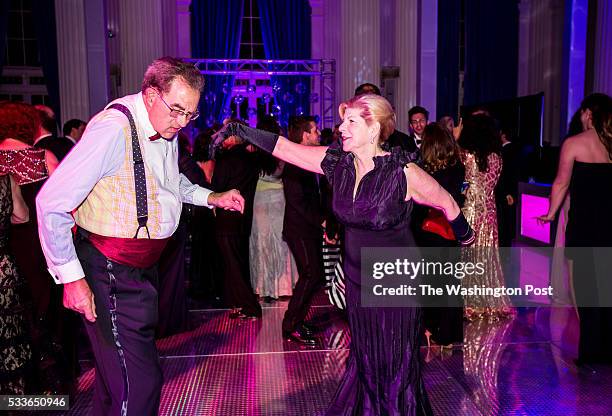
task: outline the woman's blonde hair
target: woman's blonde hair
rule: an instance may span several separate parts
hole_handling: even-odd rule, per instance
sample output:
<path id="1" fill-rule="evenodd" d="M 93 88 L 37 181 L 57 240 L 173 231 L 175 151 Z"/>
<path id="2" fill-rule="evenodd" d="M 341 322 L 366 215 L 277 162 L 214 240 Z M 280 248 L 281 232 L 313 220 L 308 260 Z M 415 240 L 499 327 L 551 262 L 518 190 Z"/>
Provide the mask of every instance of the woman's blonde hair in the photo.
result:
<path id="1" fill-rule="evenodd" d="M 380 122 L 380 127 L 379 142 L 385 142 L 395 129 L 396 117 L 391 104 L 384 98 L 378 95 L 372 94 L 364 94 L 352 98 L 340 104 L 339 109 L 340 118 L 344 118 L 344 114 L 347 109 L 351 108 L 359 110 L 359 115 L 364 118 L 368 126 L 376 122 Z"/>

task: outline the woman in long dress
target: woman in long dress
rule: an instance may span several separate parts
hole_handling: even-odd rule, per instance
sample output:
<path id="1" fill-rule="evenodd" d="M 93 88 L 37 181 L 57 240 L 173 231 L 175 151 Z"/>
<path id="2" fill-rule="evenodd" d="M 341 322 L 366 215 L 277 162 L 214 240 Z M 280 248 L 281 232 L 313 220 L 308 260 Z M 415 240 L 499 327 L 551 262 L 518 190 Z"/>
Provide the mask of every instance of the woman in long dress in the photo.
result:
<path id="1" fill-rule="evenodd" d="M 592 94 L 584 99 L 580 109 L 585 131 L 565 140 L 562 146 L 558 171 L 551 192 L 548 214 L 538 217 L 541 222 L 549 222 L 553 221 L 568 192 L 570 196 L 570 207 L 566 233 L 566 247 L 570 248 L 568 252 L 573 261 L 573 279 L 580 324 L 578 364 L 611 363 L 610 345 L 612 341 L 612 308 L 599 306 L 609 306 L 609 301 L 604 297 L 610 294 L 610 269 L 597 269 L 606 261 L 610 262 L 609 248 L 595 256 L 592 248 L 612 247 L 612 194 L 609 190 L 612 182 L 612 98 L 604 94 Z M 601 305 L 600 296 L 606 304 Z"/>
<path id="2" fill-rule="evenodd" d="M 275 300 L 282 296 L 291 296 L 298 276 L 295 260 L 282 236 L 285 199 L 281 175 L 285 164 L 270 155 L 260 154 L 260 164 L 262 171 L 258 181 L 253 206 L 253 221 L 250 239 L 250 262 L 252 286 L 256 294 L 268 301 Z M 258 122 L 257 128 L 277 134 L 281 132 L 280 127 L 274 118 L 266 117 Z"/>
<path id="3" fill-rule="evenodd" d="M 4 164 L 0 168 L 0 330 L 0 394 L 25 395 L 25 368 L 31 357 L 31 349 L 28 340 L 26 319 L 24 311 L 23 294 L 25 282 L 17 272 L 13 256 L 9 253 L 8 238 L 10 225 L 28 222 L 29 213 L 21 194 L 19 187 L 9 173 L 11 169 Z"/>
<path id="4" fill-rule="evenodd" d="M 278 169 L 270 174 L 265 173 L 258 179 L 253 208 L 253 224 L 250 239 L 250 256 L 251 278 L 254 291 L 261 297 L 267 300 L 275 300 L 282 296 L 291 296 L 298 276 L 295 262 L 286 242 L 282 239 L 283 219 L 285 207 L 285 199 L 281 177 L 282 171 L 282 163 Z"/>
<path id="5" fill-rule="evenodd" d="M 27 330 L 33 358 L 32 365 L 28 367 L 28 391 L 39 393 L 67 393 L 76 377 L 76 360 L 74 354 L 74 331 L 70 323 L 74 316 L 61 305 L 62 294 L 61 287 L 53 283 L 49 275 L 38 237 L 38 228 L 36 218 L 35 197 L 45 181 L 54 170 L 58 163 L 56 157 L 49 151 L 32 147 L 40 122 L 39 114 L 31 105 L 19 102 L 5 102 L 0 105 L 0 167 L 4 173 L 10 173 L 18 184 L 20 193 L 29 213 L 29 221 L 13 223 L 8 238 L 9 250 L 19 275 L 19 281 L 24 283 L 24 299 L 28 303 L 23 312 L 28 323 Z"/>
<path id="6" fill-rule="evenodd" d="M 465 168 L 461 162 L 459 148 L 454 138 L 446 127 L 437 123 L 430 123 L 423 132 L 422 141 L 420 150 L 424 169 L 457 201 L 459 205 L 463 205 L 463 196 L 461 192 L 465 176 Z M 430 338 L 442 347 L 463 341 L 463 309 L 459 307 L 430 307 L 424 309 L 424 321 L 427 329 L 425 333 L 428 341 L 428 347 L 431 343 Z M 431 232 L 424 231 L 421 236 L 424 247 L 438 247 L 450 261 L 459 261 L 458 242 L 454 239 L 448 239 Z M 430 209 L 429 215 L 434 214 L 433 209 Z M 448 305 L 454 305 L 449 301 Z"/>
<path id="7" fill-rule="evenodd" d="M 384 151 L 381 146 L 395 128 L 395 115 L 388 101 L 377 95 L 368 94 L 355 97 L 340 106 L 342 142 L 331 146 L 305 146 L 291 142 L 283 137 L 237 125 L 230 125 L 216 136 L 219 142 L 235 134 L 270 152 L 276 157 L 310 171 L 325 174 L 333 188 L 333 207 L 338 220 L 345 225 L 345 263 L 347 313 L 352 336 L 351 349 L 346 371 L 327 414 L 333 415 L 432 415 L 422 377 L 419 343 L 422 332 L 421 309 L 404 307 L 361 307 L 361 249 L 367 247 L 405 247 L 414 245 L 409 223 L 413 201 L 441 209 L 453 228 L 460 242 L 471 243 L 473 234 L 455 201 L 438 183 L 414 163 L 414 155 L 398 149 Z"/>
<path id="8" fill-rule="evenodd" d="M 476 286 L 490 288 L 499 288 L 505 285 L 498 249 L 499 245 L 497 215 L 495 199 L 495 188 L 500 176 L 502 167 L 501 150 L 501 140 L 495 126 L 495 122 L 489 115 L 477 114 L 466 120 L 458 142 L 462 150 L 462 161 L 465 167 L 465 180 L 468 184 L 464 205 L 462 211 L 475 234 L 474 247 L 467 249 L 463 257 L 463 261 L 475 263 L 480 262 L 484 263 L 485 272 L 481 274 L 467 274 L 462 283 L 466 287 Z M 505 295 L 498 297 L 478 295 L 464 297 L 465 315 L 468 320 L 483 319 L 497 320 L 511 316 L 513 312 L 510 299 Z"/>

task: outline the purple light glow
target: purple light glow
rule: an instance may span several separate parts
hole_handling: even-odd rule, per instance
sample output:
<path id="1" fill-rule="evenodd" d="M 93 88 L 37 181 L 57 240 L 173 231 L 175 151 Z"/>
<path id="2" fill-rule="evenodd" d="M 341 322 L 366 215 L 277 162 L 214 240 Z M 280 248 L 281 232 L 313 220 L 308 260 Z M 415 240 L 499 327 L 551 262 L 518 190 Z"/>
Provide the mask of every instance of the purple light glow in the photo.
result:
<path id="1" fill-rule="evenodd" d="M 548 198 L 544 197 L 526 194 L 521 194 L 521 235 L 547 244 L 551 244 L 550 237 L 550 224 L 541 225 L 537 222 L 536 217 L 544 214 L 548 211 L 549 203 Z"/>
<path id="2" fill-rule="evenodd" d="M 537 288 L 546 287 L 549 285 L 550 279 L 550 265 L 549 258 L 536 249 L 529 247 L 520 247 L 520 262 L 521 266 L 520 277 L 520 282 L 521 286 L 532 285 Z M 537 296 L 530 293 L 529 300 L 537 302 L 542 302 L 542 296 Z"/>

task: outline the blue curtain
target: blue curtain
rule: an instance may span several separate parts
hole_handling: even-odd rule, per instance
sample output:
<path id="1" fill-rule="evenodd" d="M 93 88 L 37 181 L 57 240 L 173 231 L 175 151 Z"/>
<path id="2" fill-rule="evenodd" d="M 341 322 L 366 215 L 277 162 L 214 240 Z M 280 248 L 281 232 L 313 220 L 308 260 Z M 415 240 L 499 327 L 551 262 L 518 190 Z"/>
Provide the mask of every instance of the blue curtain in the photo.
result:
<path id="1" fill-rule="evenodd" d="M 460 32 L 461 0 L 439 0 L 438 5 L 438 37 L 437 60 L 437 86 L 436 111 L 438 118 L 449 115 L 456 118 L 458 114 L 459 59 L 460 40 L 459 38 Z"/>
<path id="2" fill-rule="evenodd" d="M 55 13 L 54 0 L 41 0 L 34 3 L 32 8 L 34 25 L 35 25 L 38 45 L 39 55 L 46 83 L 47 90 L 50 98 L 50 106 L 55 112 L 57 122 L 61 122 L 60 105 L 59 76 L 57 52 L 56 31 Z"/>
<path id="3" fill-rule="evenodd" d="M 311 59 L 311 8 L 308 0 L 258 0 L 262 35 L 266 59 Z M 275 96 L 275 103 L 281 107 L 280 123 L 286 125 L 289 116 L 301 113 L 309 115 L 310 77 L 286 76 L 278 76 L 271 79 L 272 86 L 278 86 Z"/>
<path id="4" fill-rule="evenodd" d="M 0 0 L 0 75 L 2 72 L 2 68 L 4 63 L 6 51 L 5 49 L 8 26 L 8 20 L 9 0 Z"/>
<path id="5" fill-rule="evenodd" d="M 235 59 L 239 57 L 239 46 L 240 42 L 244 0 L 193 0 L 191 7 L 191 36 L 192 54 L 193 58 L 214 59 Z M 201 115 L 197 122 L 198 127 L 205 126 L 213 121 L 220 122 L 224 119 L 223 109 L 227 107 L 233 85 L 233 77 L 227 76 L 207 75 L 205 88 L 201 95 L 200 106 Z"/>
<path id="6" fill-rule="evenodd" d="M 469 106 L 488 102 L 516 97 L 518 70 L 518 41 L 519 13 L 517 0 L 467 0 L 465 4 L 465 53 L 464 104 Z"/>

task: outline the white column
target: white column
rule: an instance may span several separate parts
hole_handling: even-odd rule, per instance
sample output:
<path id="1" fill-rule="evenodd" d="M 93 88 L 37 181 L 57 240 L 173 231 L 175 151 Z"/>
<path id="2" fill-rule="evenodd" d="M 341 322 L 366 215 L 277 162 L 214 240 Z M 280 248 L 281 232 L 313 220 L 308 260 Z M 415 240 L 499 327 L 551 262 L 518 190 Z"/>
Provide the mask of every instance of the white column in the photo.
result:
<path id="1" fill-rule="evenodd" d="M 178 57 L 178 52 L 179 48 L 178 43 L 178 7 L 177 0 L 161 0 L 162 33 L 163 45 L 163 50 L 162 55 L 169 56 Z"/>
<path id="2" fill-rule="evenodd" d="M 121 54 L 121 82 L 120 95 L 132 94 L 140 91 L 143 75 L 149 64 L 155 59 L 162 56 L 164 51 L 162 9 L 162 0 L 132 0 L 119 2 L 119 39 Z"/>
<path id="3" fill-rule="evenodd" d="M 120 0 L 106 0 L 107 28 L 107 39 L 109 62 L 110 88 L 110 96 L 112 100 L 122 95 L 121 92 L 121 50 L 120 40 L 122 35 L 120 29 L 120 17 L 119 6 Z"/>
<path id="4" fill-rule="evenodd" d="M 311 8 L 311 57 L 314 59 L 323 59 L 327 58 L 325 55 L 325 2 L 322 0 L 308 0 Z"/>
<path id="5" fill-rule="evenodd" d="M 396 66 L 396 51 L 393 45 L 395 45 L 396 33 L 396 4 L 399 2 L 395 0 L 380 0 L 380 25 L 381 29 L 379 50 L 380 52 L 380 62 L 381 66 Z M 403 1 L 399 0 L 400 5 Z"/>
<path id="6" fill-rule="evenodd" d="M 85 29 L 87 49 L 87 71 L 89 79 L 89 109 L 91 113 L 96 113 L 102 110 L 110 100 L 109 70 L 105 2 L 104 0 L 88 0 L 84 3 L 85 11 Z"/>
<path id="7" fill-rule="evenodd" d="M 600 0 L 597 4 L 596 38 L 595 43 L 596 47 L 594 59 L 594 92 L 605 93 L 612 96 L 612 27 L 609 26 L 612 19 L 612 1 Z"/>
<path id="8" fill-rule="evenodd" d="M 177 30 L 178 46 L 177 55 L 180 57 L 188 58 L 192 57 L 191 50 L 191 19 L 190 9 L 191 0 L 176 0 Z"/>
<path id="9" fill-rule="evenodd" d="M 419 104 L 428 110 L 430 114 L 429 118 L 433 121 L 437 120 L 436 113 L 437 81 L 437 52 L 438 0 L 421 1 L 420 20 L 420 26 L 421 30 L 420 37 L 420 89 Z"/>
<path id="10" fill-rule="evenodd" d="M 379 47 L 381 72 L 379 85 L 382 95 L 390 102 L 394 109 L 396 108 L 397 94 L 399 79 L 399 65 L 397 64 L 395 44 L 396 34 L 396 0 L 380 0 L 380 45 Z"/>
<path id="11" fill-rule="evenodd" d="M 73 118 L 88 120 L 90 116 L 87 62 L 84 9 L 83 0 L 65 0 L 55 2 L 56 28 L 58 55 L 58 66 L 62 123 Z"/>
<path id="12" fill-rule="evenodd" d="M 396 103 L 397 129 L 408 133 L 408 110 L 417 103 L 418 88 L 417 84 L 418 54 L 418 21 L 419 17 L 418 8 L 418 0 L 402 0 L 396 2 L 396 20 L 395 53 L 397 63 L 400 68 L 400 74 L 398 92 L 396 98 Z"/>
<path id="13" fill-rule="evenodd" d="M 365 82 L 380 84 L 380 11 L 379 0 L 341 0 L 341 23 L 343 30 L 341 31 L 342 57 L 337 69 L 341 77 L 341 83 L 339 93 L 340 100 L 342 101 L 353 96 L 355 87 Z"/>

